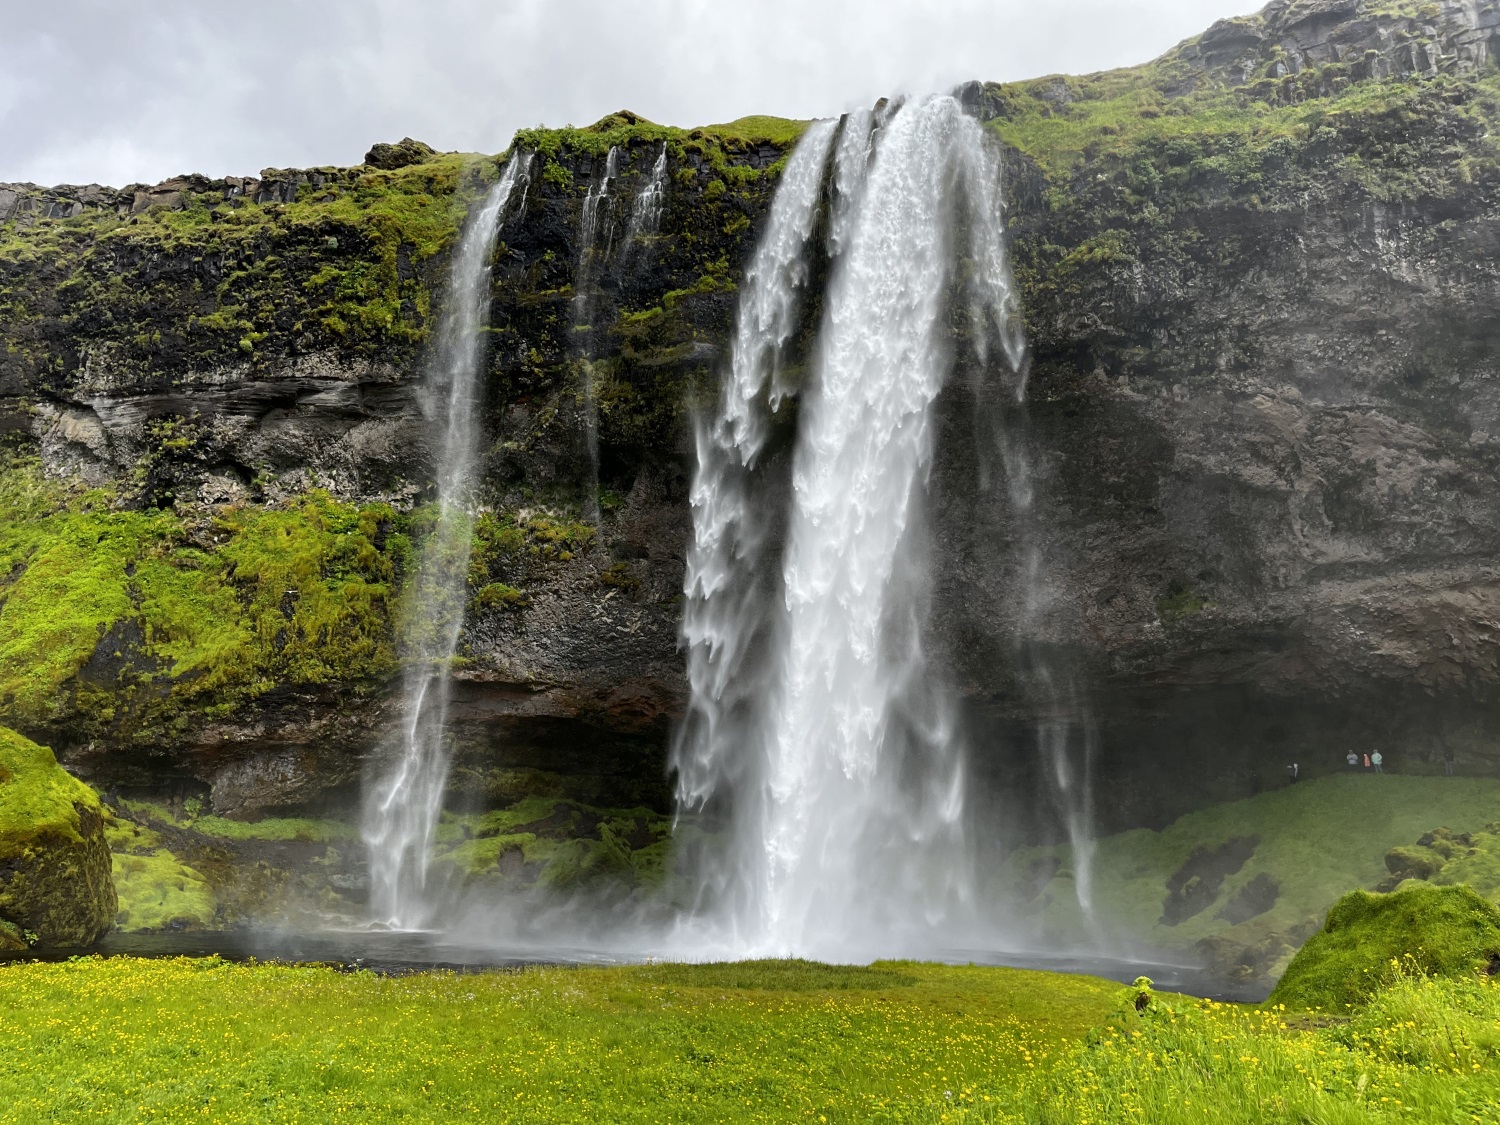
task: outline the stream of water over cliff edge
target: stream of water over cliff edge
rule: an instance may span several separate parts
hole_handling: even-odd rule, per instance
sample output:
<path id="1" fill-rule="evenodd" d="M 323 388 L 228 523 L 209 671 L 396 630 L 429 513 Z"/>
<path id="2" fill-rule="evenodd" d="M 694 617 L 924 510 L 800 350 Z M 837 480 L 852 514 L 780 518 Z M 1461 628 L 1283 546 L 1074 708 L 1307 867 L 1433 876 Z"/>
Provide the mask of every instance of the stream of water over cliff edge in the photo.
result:
<path id="1" fill-rule="evenodd" d="M 684 628 L 693 694 L 689 718 L 675 752 L 683 809 L 728 805 L 727 829 L 691 848 L 700 888 L 695 916 L 735 955 L 804 955 L 828 959 L 930 952 L 983 938 L 970 835 L 965 753 L 951 698 L 922 645 L 929 590 L 924 500 L 933 451 L 933 405 L 954 363 L 946 314 L 954 291 L 963 290 L 980 354 L 997 342 L 1014 371 L 1022 358 L 1001 228 L 998 155 L 980 127 L 950 96 L 908 101 L 876 129 L 870 115 L 850 115 L 835 157 L 833 261 L 800 414 L 779 580 L 767 578 L 766 512 L 754 484 L 769 415 L 794 388 L 779 367 L 807 270 L 804 261 L 836 132 L 829 122 L 814 124 L 790 161 L 742 295 L 733 360 L 717 418 L 701 430 Z"/>
<path id="2" fill-rule="evenodd" d="M 445 730 L 449 699 L 449 670 L 463 622 L 472 531 L 476 456 L 480 429 L 479 377 L 483 364 L 493 247 L 513 192 L 527 177 L 531 156 L 517 153 L 507 162 L 500 179 L 468 221 L 453 260 L 446 303 L 438 326 L 427 376 L 428 410 L 436 431 L 435 479 L 438 508 L 437 523 L 423 548 L 410 609 L 411 635 L 404 686 L 405 720 L 401 750 L 393 769 L 368 791 L 363 831 L 370 858 L 370 916 L 373 923 L 396 929 L 418 929 L 430 921 L 425 893 L 430 843 L 440 813 L 448 766 Z"/>

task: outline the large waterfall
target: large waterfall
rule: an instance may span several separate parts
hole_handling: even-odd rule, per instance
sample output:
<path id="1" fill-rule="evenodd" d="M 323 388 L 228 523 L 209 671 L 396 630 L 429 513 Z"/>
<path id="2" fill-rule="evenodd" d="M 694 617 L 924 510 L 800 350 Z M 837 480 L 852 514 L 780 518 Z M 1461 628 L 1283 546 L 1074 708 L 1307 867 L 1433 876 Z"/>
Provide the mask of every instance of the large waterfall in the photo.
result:
<path id="1" fill-rule="evenodd" d="M 976 916 L 963 748 L 948 696 L 922 648 L 928 590 L 923 502 L 933 451 L 933 405 L 955 360 L 947 318 L 956 300 L 969 314 L 978 359 L 987 363 L 994 344 L 1014 368 L 1020 358 L 1002 236 L 998 158 L 977 123 L 949 96 L 907 102 L 878 125 L 869 114 L 850 115 L 836 147 L 832 123 L 814 124 L 790 161 L 742 294 L 731 368 L 716 420 L 701 427 L 684 629 L 693 695 L 690 716 L 675 752 L 681 805 L 690 810 L 729 806 L 716 862 L 697 857 L 703 894 L 697 909 L 735 952 L 832 957 L 927 951 L 964 941 Z M 782 349 L 793 331 L 830 152 L 836 150 L 830 250 L 835 254 L 799 421 L 779 581 L 768 580 L 770 514 L 756 475 L 772 409 L 796 386 L 781 376 Z"/>
<path id="2" fill-rule="evenodd" d="M 441 808 L 449 761 L 445 741 L 450 669 L 464 617 L 473 520 L 473 497 L 480 411 L 479 380 L 489 305 L 492 248 L 514 190 L 527 177 L 530 155 L 514 154 L 479 209 L 469 219 L 452 263 L 449 289 L 436 334 L 427 377 L 428 413 L 437 423 L 435 470 L 438 519 L 422 551 L 409 611 L 410 645 L 404 691 L 406 718 L 400 755 L 393 770 L 369 791 L 363 835 L 370 854 L 370 915 L 376 923 L 403 930 L 426 925 L 429 906 L 425 894 L 429 847 Z"/>

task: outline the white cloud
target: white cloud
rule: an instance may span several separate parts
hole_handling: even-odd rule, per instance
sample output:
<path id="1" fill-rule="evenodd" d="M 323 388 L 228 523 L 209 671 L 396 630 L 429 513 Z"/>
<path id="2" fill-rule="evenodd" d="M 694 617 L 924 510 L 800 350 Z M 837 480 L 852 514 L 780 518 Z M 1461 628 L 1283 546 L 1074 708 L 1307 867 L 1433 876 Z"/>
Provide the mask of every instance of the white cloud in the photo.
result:
<path id="1" fill-rule="evenodd" d="M 0 180 L 150 182 L 180 172 L 252 174 L 264 166 L 357 162 L 371 142 L 413 135 L 442 148 L 499 151 L 518 127 L 536 124 L 585 124 L 622 107 L 671 124 L 708 124 L 756 112 L 801 117 L 833 113 L 892 92 L 945 88 L 968 78 L 1017 79 L 1061 71 L 1082 72 L 1145 61 L 1221 17 L 1241 12 L 1252 0 L 947 0 L 402 0 L 263 0 L 253 5 L 209 5 L 181 0 L 140 0 L 127 11 L 98 0 L 52 0 L 51 4 L 11 5 L 0 56 Z"/>

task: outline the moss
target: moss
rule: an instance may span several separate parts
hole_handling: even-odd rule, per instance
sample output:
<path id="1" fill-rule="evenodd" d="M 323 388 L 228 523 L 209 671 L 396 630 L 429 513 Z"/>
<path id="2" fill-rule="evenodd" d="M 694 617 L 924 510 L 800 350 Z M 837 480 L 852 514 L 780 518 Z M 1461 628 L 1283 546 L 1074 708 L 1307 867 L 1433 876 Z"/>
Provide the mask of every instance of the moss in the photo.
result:
<path id="1" fill-rule="evenodd" d="M 476 815 L 446 815 L 436 835 L 434 862 L 450 869 L 463 879 L 492 879 L 515 885 L 569 887 L 608 877 L 632 886 L 661 880 L 671 833 L 668 819 L 647 809 L 603 809 L 571 800 L 531 794 L 507 807 Z"/>
<path id="2" fill-rule="evenodd" d="M 478 590 L 475 596 L 476 605 L 483 609 L 509 608 L 527 604 L 526 596 L 519 590 L 503 583 L 489 583 Z"/>
<path id="3" fill-rule="evenodd" d="M 51 749 L 34 743 L 7 728 L 0 728 L 0 854 L 12 855 L 44 836 L 59 836 L 71 842 L 81 843 L 80 814 L 103 815 L 97 793 L 58 766 Z"/>
<path id="4" fill-rule="evenodd" d="M 224 714 L 278 686 L 346 685 L 357 691 L 383 683 L 398 666 L 390 615 L 410 541 L 392 532 L 401 520 L 387 505 L 345 505 L 314 491 L 283 507 L 234 507 L 193 528 L 171 510 L 121 511 L 108 491 L 69 491 L 43 479 L 34 464 L 21 462 L 0 470 L 0 663 L 0 716 L 31 727 L 55 726 L 128 740 L 153 741 L 185 731 L 189 717 Z"/>
<path id="5" fill-rule="evenodd" d="M 144 855 L 115 853 L 112 858 L 112 871 L 119 898 L 119 910 L 115 921 L 120 929 L 131 932 L 156 931 L 167 929 L 209 929 L 215 926 L 217 915 L 217 904 L 211 887 L 199 872 L 180 862 L 168 849 L 158 849 Z"/>
<path id="6" fill-rule="evenodd" d="M 43 942 L 56 945 L 85 945 L 95 939 L 111 925 L 117 898 L 110 878 L 108 853 L 103 831 L 104 815 L 97 794 L 59 767 L 51 751 L 6 728 L 0 728 L 0 917 Z"/>
<path id="7" fill-rule="evenodd" d="M 1158 600 L 1156 606 L 1159 617 L 1164 623 L 1175 624 L 1198 615 L 1211 606 L 1209 602 L 1199 595 L 1192 584 L 1177 584 Z"/>
<path id="8" fill-rule="evenodd" d="M 1424 834 L 1415 844 L 1393 847 L 1385 856 L 1386 867 L 1391 874 L 1382 890 L 1408 879 L 1418 879 L 1441 886 L 1465 884 L 1500 906 L 1500 823 L 1490 823 L 1483 830 L 1455 832 L 1447 828 L 1439 828 Z"/>
<path id="9" fill-rule="evenodd" d="M 1426 887 L 1417 885 L 1387 895 L 1353 891 L 1333 906 L 1321 931 L 1314 935 L 1291 962 L 1269 999 L 1292 1008 L 1340 1012 L 1360 1004 L 1391 982 L 1393 963 L 1426 975 L 1471 977 L 1494 961 L 1500 965 L 1500 910 L 1467 887 Z"/>
<path id="10" fill-rule="evenodd" d="M 129 215 L 93 209 L 73 218 L 0 226 L 0 317 L 8 338 L 30 341 L 10 354 L 10 366 L 31 380 L 61 373 L 64 383 L 83 377 L 80 356 L 89 353 L 114 372 L 150 379 L 164 371 L 203 370 L 219 364 L 267 365 L 296 352 L 329 347 L 389 358 L 410 353 L 427 338 L 435 271 L 428 266 L 452 245 L 467 208 L 497 172 L 493 159 L 451 154 L 404 167 L 269 171 L 267 183 L 304 181 L 292 202 L 247 200 L 223 181 L 203 181 L 184 193 L 180 210 L 156 209 Z"/>

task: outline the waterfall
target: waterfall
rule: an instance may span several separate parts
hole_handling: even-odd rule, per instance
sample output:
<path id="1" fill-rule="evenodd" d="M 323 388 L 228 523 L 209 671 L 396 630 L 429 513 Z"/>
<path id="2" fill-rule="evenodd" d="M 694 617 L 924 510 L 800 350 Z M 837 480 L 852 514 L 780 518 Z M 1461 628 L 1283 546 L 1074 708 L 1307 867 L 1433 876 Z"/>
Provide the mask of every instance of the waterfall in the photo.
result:
<path id="1" fill-rule="evenodd" d="M 874 113 L 867 108 L 851 112 L 844 121 L 834 159 L 833 186 L 834 190 L 828 238 L 828 248 L 831 256 L 838 257 L 847 247 L 851 234 L 852 223 L 862 198 L 867 175 L 875 125 Z"/>
<path id="2" fill-rule="evenodd" d="M 531 156 L 517 153 L 507 162 L 500 179 L 467 223 L 451 267 L 450 284 L 427 372 L 428 414 L 439 417 L 435 470 L 437 522 L 422 551 L 409 612 L 412 631 L 404 686 L 405 722 L 401 752 L 393 770 L 368 794 L 363 833 L 370 854 L 371 914 L 375 922 L 399 929 L 417 928 L 427 921 L 425 891 L 429 846 L 440 813 L 448 764 L 444 737 L 450 690 L 449 672 L 464 618 L 472 527 L 472 506 L 480 411 L 480 379 L 489 306 L 492 249 L 514 188 L 527 177 Z"/>
<path id="3" fill-rule="evenodd" d="M 589 271 L 596 244 L 601 210 L 607 215 L 610 187 L 618 175 L 618 148 L 612 145 L 608 151 L 603 173 L 598 182 L 592 185 L 586 195 L 583 206 L 580 245 L 580 272 Z M 604 253 L 606 257 L 613 238 L 607 242 Z"/>
<path id="4" fill-rule="evenodd" d="M 932 406 L 953 365 L 946 316 L 952 291 L 964 287 L 982 361 L 994 336 L 1014 368 L 1022 357 L 1002 239 L 998 161 L 981 128 L 948 96 L 908 102 L 889 117 L 869 158 L 872 117 L 850 115 L 834 158 L 833 263 L 810 386 L 803 400 L 777 601 L 754 578 L 766 569 L 765 516 L 747 482 L 767 435 L 761 389 L 770 381 L 776 405 L 775 361 L 794 323 L 786 312 L 806 275 L 805 254 L 816 190 L 805 181 L 826 162 L 833 132 L 824 124 L 809 131 L 789 164 L 742 295 L 733 359 L 718 418 L 700 434 L 684 633 L 689 650 L 691 712 L 675 754 L 682 806 L 701 809 L 720 796 L 733 803 L 726 861 L 701 885 L 710 919 L 737 952 L 834 957 L 919 952 L 952 943 L 975 918 L 974 876 L 965 829 L 967 785 L 963 750 L 948 695 L 923 651 L 921 631 L 929 595 L 923 503 L 932 457 Z M 756 646 L 767 650 L 764 671 L 756 667 Z"/>
<path id="5" fill-rule="evenodd" d="M 608 150 L 602 176 L 586 192 L 581 218 L 578 265 L 575 275 L 575 292 L 573 304 L 574 334 L 579 343 L 582 384 L 585 440 L 590 467 L 590 488 L 585 505 L 586 514 L 597 526 L 601 517 L 599 506 L 600 464 L 597 398 L 594 367 L 594 331 L 592 323 L 594 289 L 613 243 L 613 226 L 609 221 L 610 188 L 618 173 L 618 148 L 612 145 Z M 606 243 L 601 252 L 597 245 L 602 213 L 606 226 Z"/>
<path id="6" fill-rule="evenodd" d="M 632 246 L 638 237 L 656 233 L 659 226 L 665 200 L 667 169 L 667 145 L 665 141 L 646 181 L 637 194 L 627 234 L 627 247 Z"/>
<path id="7" fill-rule="evenodd" d="M 715 418 L 699 417 L 696 429 L 697 470 L 690 493 L 694 530 L 687 557 L 682 633 L 690 686 L 689 712 L 672 749 L 680 809 L 700 810 L 716 797 L 736 796 L 740 820 L 755 819 L 760 796 L 764 704 L 773 689 L 762 653 L 776 627 L 774 607 L 781 596 L 769 551 L 768 499 L 756 487 L 755 469 L 768 439 L 771 385 L 779 371 L 782 350 L 798 324 L 799 296 L 809 280 L 807 246 L 815 224 L 826 162 L 836 129 L 836 121 L 813 122 L 787 162 L 763 233 L 742 285 L 728 371 Z M 727 856 L 697 857 L 697 876 L 709 897 L 742 898 L 753 881 L 757 858 L 751 849 L 738 849 Z"/>

